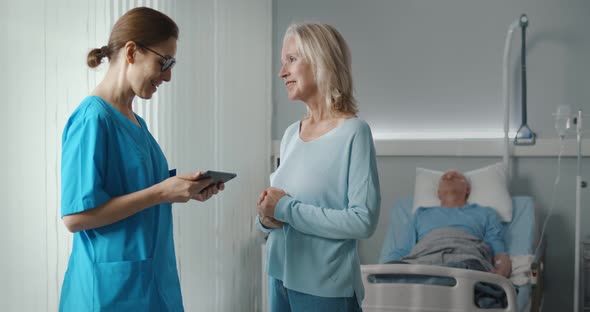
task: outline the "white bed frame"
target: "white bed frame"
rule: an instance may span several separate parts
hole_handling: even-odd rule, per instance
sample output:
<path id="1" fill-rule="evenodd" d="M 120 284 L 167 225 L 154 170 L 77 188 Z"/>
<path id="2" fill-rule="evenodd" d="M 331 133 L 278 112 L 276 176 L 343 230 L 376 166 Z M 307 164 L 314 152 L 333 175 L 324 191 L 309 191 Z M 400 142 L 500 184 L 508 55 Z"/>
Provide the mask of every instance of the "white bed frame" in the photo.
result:
<path id="1" fill-rule="evenodd" d="M 361 265 L 363 283 L 365 288 L 365 297 L 362 306 L 364 312 L 451 312 L 474 312 L 478 311 L 493 312 L 505 311 L 517 312 L 517 306 L 515 289 L 510 280 L 499 275 L 492 273 L 438 266 L 398 264 L 379 264 L 375 265 Z M 478 309 L 474 302 L 474 285 L 478 282 L 485 282 L 498 285 L 506 292 L 508 306 L 504 309 Z M 389 274 L 422 275 L 453 278 L 457 281 L 455 286 L 448 286 L 425 284 L 393 283 L 371 283 L 368 277 L 375 274 Z"/>

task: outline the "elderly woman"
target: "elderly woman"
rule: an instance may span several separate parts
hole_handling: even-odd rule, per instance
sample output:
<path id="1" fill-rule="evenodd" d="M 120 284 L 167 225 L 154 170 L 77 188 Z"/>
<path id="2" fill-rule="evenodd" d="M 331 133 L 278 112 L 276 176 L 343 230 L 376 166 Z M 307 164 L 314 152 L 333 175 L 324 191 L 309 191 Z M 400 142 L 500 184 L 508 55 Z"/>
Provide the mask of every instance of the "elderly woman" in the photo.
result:
<path id="1" fill-rule="evenodd" d="M 376 228 L 380 207 L 379 183 L 372 135 L 368 125 L 356 116 L 358 109 L 353 95 L 350 53 L 345 41 L 333 26 L 309 23 L 289 26 L 284 38 L 279 76 L 284 80 L 289 99 L 302 101 L 307 107 L 308 115 L 287 128 L 281 142 L 281 164 L 271 177 L 271 186 L 262 192 L 257 204 L 258 210 L 257 224 L 261 230 L 268 233 L 266 270 L 269 277 L 270 311 L 359 311 L 364 294 L 360 272 L 360 264 L 357 248 L 357 240 L 370 237 Z"/>

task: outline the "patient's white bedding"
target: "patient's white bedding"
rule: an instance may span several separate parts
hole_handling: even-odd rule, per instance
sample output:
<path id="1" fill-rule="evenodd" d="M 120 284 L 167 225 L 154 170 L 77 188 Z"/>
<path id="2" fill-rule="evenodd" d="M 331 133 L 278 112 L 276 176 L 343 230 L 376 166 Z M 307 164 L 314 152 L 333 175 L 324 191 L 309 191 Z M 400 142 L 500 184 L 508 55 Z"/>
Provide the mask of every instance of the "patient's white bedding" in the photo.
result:
<path id="1" fill-rule="evenodd" d="M 510 279 L 514 285 L 520 286 L 525 285 L 531 283 L 531 265 L 534 259 L 534 255 L 521 255 L 519 256 L 511 256 L 510 258 L 512 262 L 512 271 Z"/>

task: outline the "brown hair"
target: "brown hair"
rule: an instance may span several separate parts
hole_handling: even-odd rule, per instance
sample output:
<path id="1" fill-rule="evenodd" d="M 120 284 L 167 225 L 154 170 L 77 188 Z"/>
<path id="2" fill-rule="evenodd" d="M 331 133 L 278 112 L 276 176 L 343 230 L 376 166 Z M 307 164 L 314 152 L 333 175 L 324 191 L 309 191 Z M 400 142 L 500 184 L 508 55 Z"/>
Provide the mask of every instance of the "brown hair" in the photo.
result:
<path id="1" fill-rule="evenodd" d="M 87 59 L 87 63 L 90 68 L 94 68 L 100 65 L 104 57 L 107 57 L 109 61 L 116 56 L 117 53 L 127 42 L 132 41 L 141 46 L 148 46 L 168 40 L 171 36 L 178 40 L 179 32 L 178 27 L 174 21 L 166 15 L 156 10 L 145 7 L 138 7 L 130 10 L 120 17 L 113 27 L 109 38 L 108 45 L 98 48 L 92 49 L 88 54 Z"/>

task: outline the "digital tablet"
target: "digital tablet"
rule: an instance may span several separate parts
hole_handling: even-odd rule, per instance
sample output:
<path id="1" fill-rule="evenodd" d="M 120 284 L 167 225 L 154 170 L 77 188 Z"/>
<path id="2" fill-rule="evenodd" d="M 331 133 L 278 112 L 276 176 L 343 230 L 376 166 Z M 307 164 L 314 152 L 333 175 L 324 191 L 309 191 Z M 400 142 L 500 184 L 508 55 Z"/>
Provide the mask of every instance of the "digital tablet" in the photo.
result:
<path id="1" fill-rule="evenodd" d="M 212 180 L 211 184 L 206 187 L 208 187 L 215 184 L 224 183 L 236 177 L 238 175 L 234 173 L 215 171 L 209 170 L 205 172 L 197 179 L 197 181 L 205 179 L 211 178 Z"/>

